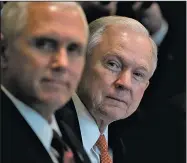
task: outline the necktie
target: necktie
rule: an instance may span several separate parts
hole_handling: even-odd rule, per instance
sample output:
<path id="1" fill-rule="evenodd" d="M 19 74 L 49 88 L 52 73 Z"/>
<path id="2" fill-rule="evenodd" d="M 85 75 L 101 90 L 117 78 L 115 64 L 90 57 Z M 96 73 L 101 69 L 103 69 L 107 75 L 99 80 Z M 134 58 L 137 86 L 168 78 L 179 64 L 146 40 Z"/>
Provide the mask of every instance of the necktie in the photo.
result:
<path id="1" fill-rule="evenodd" d="M 74 161 L 73 154 L 70 148 L 63 142 L 61 138 L 56 131 L 53 130 L 53 138 L 51 144 L 51 150 L 54 155 L 58 161 L 60 163 L 73 163 Z"/>
<path id="2" fill-rule="evenodd" d="M 96 143 L 96 146 L 99 148 L 101 155 L 100 154 L 101 163 L 112 163 L 112 159 L 110 155 L 109 154 L 108 150 L 108 146 L 104 135 L 100 135 L 100 136 Z"/>
<path id="3" fill-rule="evenodd" d="M 51 144 L 51 148 L 52 146 L 51 150 L 54 155 L 58 161 L 60 163 L 62 162 L 62 156 L 64 152 L 64 147 L 65 147 L 63 143 L 62 142 L 61 138 L 56 131 L 53 130 L 53 138 Z"/>

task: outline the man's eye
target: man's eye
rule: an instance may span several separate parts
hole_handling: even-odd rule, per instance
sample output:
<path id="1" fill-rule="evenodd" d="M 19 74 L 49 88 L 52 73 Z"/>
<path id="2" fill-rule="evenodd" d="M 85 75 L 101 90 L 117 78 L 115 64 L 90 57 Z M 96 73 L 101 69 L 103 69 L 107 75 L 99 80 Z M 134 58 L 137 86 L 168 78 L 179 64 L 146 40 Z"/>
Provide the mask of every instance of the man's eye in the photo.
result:
<path id="1" fill-rule="evenodd" d="M 142 80 L 146 77 L 145 76 L 144 74 L 139 72 L 135 72 L 134 75 L 135 79 L 138 80 Z"/>
<path id="2" fill-rule="evenodd" d="M 51 39 L 45 38 L 40 38 L 35 40 L 35 44 L 36 48 L 43 51 L 49 53 L 47 52 L 51 53 L 49 52 L 56 52 L 58 49 L 57 50 L 58 46 L 58 45 L 56 41 Z"/>
<path id="3" fill-rule="evenodd" d="M 114 61 L 108 61 L 106 64 L 109 69 L 113 71 L 121 71 L 121 66 L 118 62 Z"/>
<path id="4" fill-rule="evenodd" d="M 81 55 L 82 53 L 81 47 L 77 44 L 75 43 L 70 43 L 67 47 L 67 51 L 69 55 Z"/>

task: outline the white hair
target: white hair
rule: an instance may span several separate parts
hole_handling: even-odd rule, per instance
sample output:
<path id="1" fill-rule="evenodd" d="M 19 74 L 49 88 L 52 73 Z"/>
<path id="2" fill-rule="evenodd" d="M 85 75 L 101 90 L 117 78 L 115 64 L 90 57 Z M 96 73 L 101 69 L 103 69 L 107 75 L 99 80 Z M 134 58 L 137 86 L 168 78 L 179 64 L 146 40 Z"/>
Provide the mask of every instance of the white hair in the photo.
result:
<path id="1" fill-rule="evenodd" d="M 27 22 L 28 12 L 28 7 L 30 3 L 39 3 L 37 2 L 31 2 L 27 1 L 29 2 L 7 2 L 3 7 L 1 13 L 1 18 L 2 16 L 1 23 L 1 31 L 3 35 L 5 40 L 8 39 L 12 39 L 12 36 L 14 36 L 23 30 Z M 43 3 L 62 4 L 63 4 L 66 6 L 76 7 L 79 11 L 83 19 L 85 25 L 88 29 L 88 27 L 85 14 L 84 13 L 84 12 L 79 4 L 75 2 L 52 2 L 45 1 L 47 2 L 41 2 Z"/>
<path id="2" fill-rule="evenodd" d="M 127 28 L 129 28 L 134 31 L 140 33 L 141 33 L 149 38 L 152 45 L 153 58 L 154 60 L 153 66 L 153 70 L 152 75 L 155 70 L 157 65 L 157 46 L 150 36 L 148 30 L 139 22 L 131 18 L 124 17 L 120 16 L 106 16 L 108 17 L 103 17 L 96 20 L 90 23 L 89 26 L 90 33 L 88 45 L 87 50 L 87 57 L 92 54 L 92 52 L 93 48 L 99 44 L 102 38 L 102 36 L 107 27 L 113 25 L 123 25 Z"/>

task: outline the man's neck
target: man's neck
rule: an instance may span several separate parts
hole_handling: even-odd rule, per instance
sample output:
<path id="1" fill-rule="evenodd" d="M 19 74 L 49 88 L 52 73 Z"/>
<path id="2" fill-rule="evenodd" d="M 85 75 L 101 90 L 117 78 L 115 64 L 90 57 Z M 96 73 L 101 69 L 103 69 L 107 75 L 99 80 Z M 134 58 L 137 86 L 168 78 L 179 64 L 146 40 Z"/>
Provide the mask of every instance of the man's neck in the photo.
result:
<path id="1" fill-rule="evenodd" d="M 108 125 L 109 124 L 104 123 L 104 121 L 102 120 L 100 120 L 100 124 L 98 124 L 99 129 L 101 134 L 103 134 L 105 130 Z"/>
<path id="2" fill-rule="evenodd" d="M 95 110 L 93 107 L 93 105 L 89 105 L 89 102 L 87 102 L 91 100 L 89 99 L 88 99 L 86 95 L 80 91 L 80 90 L 79 88 L 77 92 L 76 92 L 78 96 L 81 101 L 85 106 L 90 115 L 92 116 L 96 123 L 99 129 L 100 133 L 104 133 L 104 132 L 106 128 L 110 123 L 110 122 L 101 118 L 99 114 L 94 112 Z"/>
<path id="3" fill-rule="evenodd" d="M 103 134 L 105 130 L 109 124 L 108 122 L 101 119 L 98 115 L 93 115 L 95 114 L 90 112 L 91 115 L 95 121 L 98 127 L 101 134 Z"/>
<path id="4" fill-rule="evenodd" d="M 34 110 L 40 114 L 43 118 L 47 120 L 49 124 L 51 124 L 53 112 L 49 112 L 50 109 L 47 109 L 47 106 L 46 108 L 42 106 L 36 105 L 37 106 L 33 105 L 29 105 L 15 96 L 12 92 L 7 89 L 6 86 L 5 86 L 1 84 L 1 89 L 10 99 L 15 101 L 15 100 L 19 102 L 19 103 L 23 103 L 26 107 L 30 107 L 29 108 Z M 40 108 L 40 109 L 36 109 L 36 108 Z M 44 109 L 41 109 L 42 107 Z"/>

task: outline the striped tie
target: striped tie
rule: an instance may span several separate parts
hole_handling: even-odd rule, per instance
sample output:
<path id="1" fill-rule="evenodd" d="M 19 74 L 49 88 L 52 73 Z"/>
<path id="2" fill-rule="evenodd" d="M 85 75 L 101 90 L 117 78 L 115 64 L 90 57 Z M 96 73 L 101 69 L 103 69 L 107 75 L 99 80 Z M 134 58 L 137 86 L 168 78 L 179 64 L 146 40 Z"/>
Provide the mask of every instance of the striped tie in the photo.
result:
<path id="1" fill-rule="evenodd" d="M 51 151 L 58 161 L 60 163 L 62 162 L 62 156 L 64 152 L 63 150 L 65 149 L 63 148 L 61 139 L 57 132 L 53 130 L 53 138 L 51 144 Z"/>
<path id="2" fill-rule="evenodd" d="M 51 144 L 51 151 L 56 158 L 58 162 L 59 163 L 75 163 L 75 161 L 74 156 L 72 151 L 67 144 L 63 141 L 62 140 L 62 139 L 54 129 L 53 131 L 53 138 Z"/>
<path id="3" fill-rule="evenodd" d="M 99 149 L 101 154 L 100 157 L 101 163 L 112 163 L 112 159 L 110 155 L 109 154 L 108 150 L 108 146 L 104 135 L 100 135 L 99 139 L 97 140 L 96 145 Z"/>

